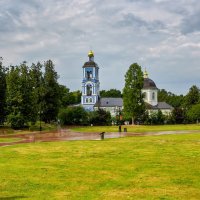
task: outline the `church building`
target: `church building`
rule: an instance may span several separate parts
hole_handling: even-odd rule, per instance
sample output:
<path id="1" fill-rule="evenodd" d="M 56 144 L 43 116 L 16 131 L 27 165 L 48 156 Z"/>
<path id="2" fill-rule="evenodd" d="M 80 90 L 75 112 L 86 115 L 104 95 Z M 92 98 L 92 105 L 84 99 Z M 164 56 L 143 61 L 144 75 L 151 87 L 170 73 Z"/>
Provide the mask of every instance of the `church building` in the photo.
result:
<path id="1" fill-rule="evenodd" d="M 89 111 L 91 111 L 96 110 L 100 108 L 110 112 L 112 117 L 119 115 L 119 114 L 123 109 L 123 99 L 121 98 L 100 98 L 100 94 L 99 92 L 100 88 L 99 75 L 99 69 L 98 65 L 94 61 L 94 53 L 90 50 L 88 54 L 89 60 L 89 61 L 84 63 L 83 68 L 82 93 L 81 103 L 84 108 Z M 174 108 L 165 102 L 158 102 L 158 89 L 154 81 L 149 78 L 148 74 L 145 69 L 144 76 L 144 83 L 143 87 L 142 92 L 144 95 L 144 100 L 146 104 L 146 107 L 149 113 L 150 114 L 159 110 L 161 110 L 164 115 L 167 115 L 171 113 L 173 109 Z"/>

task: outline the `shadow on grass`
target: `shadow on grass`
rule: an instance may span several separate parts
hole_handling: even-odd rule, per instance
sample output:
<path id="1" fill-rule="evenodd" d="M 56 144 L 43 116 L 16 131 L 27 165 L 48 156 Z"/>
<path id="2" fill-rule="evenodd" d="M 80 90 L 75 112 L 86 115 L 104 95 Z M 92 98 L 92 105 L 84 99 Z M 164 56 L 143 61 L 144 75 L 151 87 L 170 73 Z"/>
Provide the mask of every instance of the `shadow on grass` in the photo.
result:
<path id="1" fill-rule="evenodd" d="M 13 200 L 17 199 L 28 198 L 25 196 L 11 196 L 9 197 L 0 197 L 0 200 Z"/>

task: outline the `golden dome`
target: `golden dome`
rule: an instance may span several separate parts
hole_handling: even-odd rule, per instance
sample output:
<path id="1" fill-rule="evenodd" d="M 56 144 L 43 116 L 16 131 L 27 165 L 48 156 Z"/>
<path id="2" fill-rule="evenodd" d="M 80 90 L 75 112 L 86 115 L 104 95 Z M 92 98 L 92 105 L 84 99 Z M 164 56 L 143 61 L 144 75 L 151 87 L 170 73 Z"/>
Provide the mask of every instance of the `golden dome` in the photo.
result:
<path id="1" fill-rule="evenodd" d="M 94 54 L 92 50 L 90 50 L 88 54 L 88 57 L 94 57 Z"/>

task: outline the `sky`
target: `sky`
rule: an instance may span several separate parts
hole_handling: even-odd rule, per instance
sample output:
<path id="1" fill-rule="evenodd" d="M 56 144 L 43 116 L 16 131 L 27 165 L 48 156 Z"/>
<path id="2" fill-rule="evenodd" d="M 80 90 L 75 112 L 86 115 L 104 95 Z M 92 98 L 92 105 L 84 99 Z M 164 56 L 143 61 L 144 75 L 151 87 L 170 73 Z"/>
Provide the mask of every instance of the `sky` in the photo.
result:
<path id="1" fill-rule="evenodd" d="M 30 65 L 38 61 L 43 62 L 50 59 L 54 62 L 56 70 L 59 76 L 59 83 L 67 86 L 72 91 L 77 90 L 81 90 L 82 74 L 82 66 L 88 59 L 87 55 L 90 49 L 94 51 L 94 58 L 100 69 L 100 89 L 108 90 L 112 88 L 122 90 L 124 86 L 124 76 L 129 67 L 133 63 L 137 63 L 141 66 L 143 70 L 147 70 L 149 76 L 156 84 L 159 89 L 164 89 L 172 92 L 176 94 L 186 94 L 192 85 L 200 86 L 200 0 L 86 0 L 0 0 L 0 57 L 3 57 L 4 66 L 17 65 L 25 61 Z"/>

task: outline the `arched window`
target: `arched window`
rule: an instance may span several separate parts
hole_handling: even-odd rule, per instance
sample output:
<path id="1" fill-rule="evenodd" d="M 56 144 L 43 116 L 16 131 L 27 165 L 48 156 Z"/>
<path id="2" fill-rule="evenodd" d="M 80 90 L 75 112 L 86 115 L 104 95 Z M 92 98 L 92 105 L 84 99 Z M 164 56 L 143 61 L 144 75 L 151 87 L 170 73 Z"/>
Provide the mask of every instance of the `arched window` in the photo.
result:
<path id="1" fill-rule="evenodd" d="M 86 103 L 88 103 L 88 98 L 86 98 Z"/>
<path id="2" fill-rule="evenodd" d="M 153 91 L 152 96 L 152 100 L 155 100 L 155 93 Z"/>
<path id="3" fill-rule="evenodd" d="M 90 98 L 90 103 L 92 103 L 92 98 Z"/>
<path id="4" fill-rule="evenodd" d="M 89 81 L 92 77 L 92 71 L 88 71 L 86 72 L 87 74 L 87 78 Z"/>
<path id="5" fill-rule="evenodd" d="M 87 96 L 91 96 L 92 94 L 92 85 L 87 85 Z"/>

